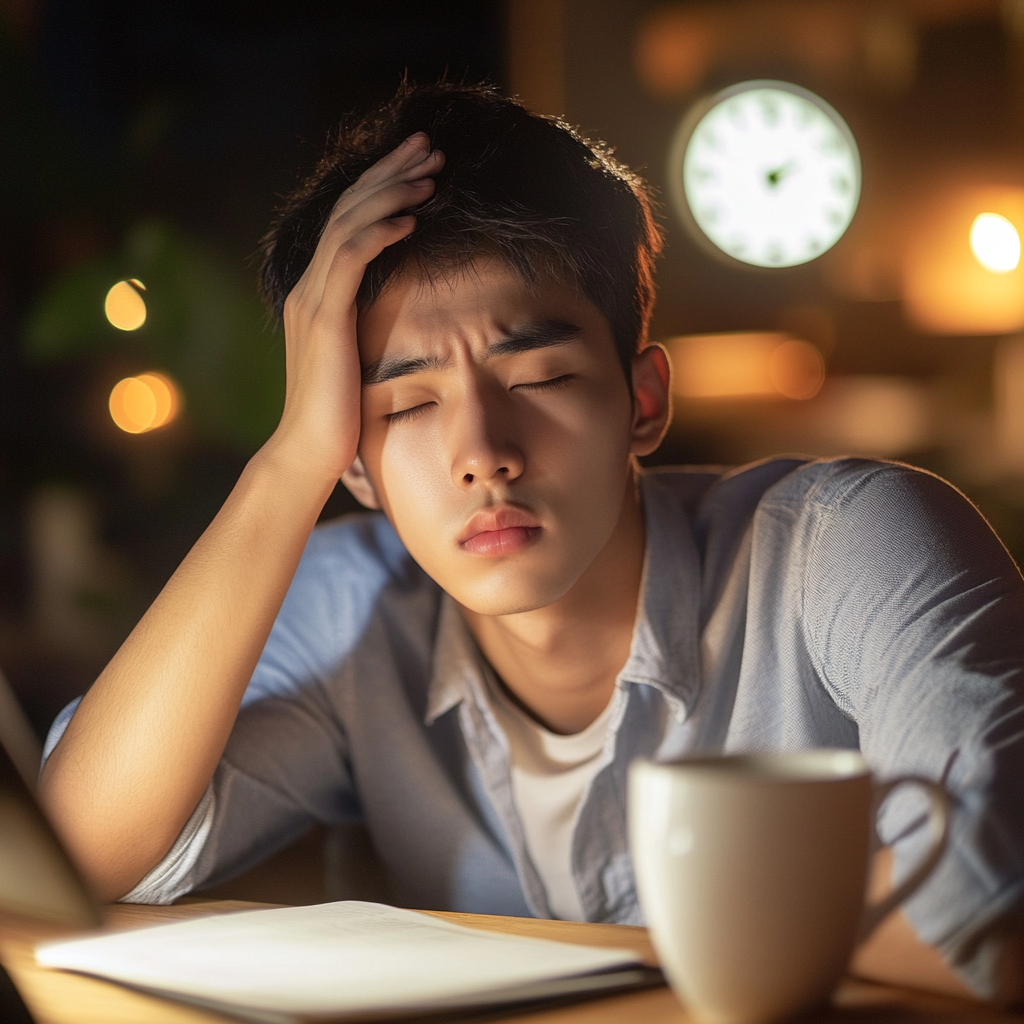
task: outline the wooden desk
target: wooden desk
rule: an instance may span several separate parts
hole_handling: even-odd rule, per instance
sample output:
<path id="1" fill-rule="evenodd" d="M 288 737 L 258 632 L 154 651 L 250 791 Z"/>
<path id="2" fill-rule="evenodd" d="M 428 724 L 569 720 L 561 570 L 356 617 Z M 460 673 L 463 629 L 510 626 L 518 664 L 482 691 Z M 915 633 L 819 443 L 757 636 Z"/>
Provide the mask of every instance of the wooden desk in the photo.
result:
<path id="1" fill-rule="evenodd" d="M 223 1024 L 228 1018 L 143 995 L 106 982 L 35 966 L 32 942 L 59 936 L 59 931 L 41 925 L 9 923 L 0 928 L 0 955 L 39 1024 Z M 1008 1014 L 979 1004 L 847 979 L 835 994 L 835 1007 L 804 1020 L 848 1024 L 1024 1024 L 1024 1015 Z M 516 1016 L 516 1020 L 533 1024 L 626 1024 L 683 1024 L 692 1020 L 667 988 L 657 988 Z M 648 963 L 657 963 L 644 928 L 457 914 L 436 915 L 470 927 L 586 944 L 635 949 Z M 194 902 L 173 907 L 113 906 L 108 909 L 108 929 L 122 931 L 146 925 L 262 906 L 234 901 Z"/>

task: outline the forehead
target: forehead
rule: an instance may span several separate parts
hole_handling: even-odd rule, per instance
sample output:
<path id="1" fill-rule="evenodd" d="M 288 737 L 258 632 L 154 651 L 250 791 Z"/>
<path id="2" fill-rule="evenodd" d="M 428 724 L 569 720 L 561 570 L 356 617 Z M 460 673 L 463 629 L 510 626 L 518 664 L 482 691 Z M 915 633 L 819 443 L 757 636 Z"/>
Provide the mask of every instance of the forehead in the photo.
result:
<path id="1" fill-rule="evenodd" d="M 372 305 L 360 311 L 358 336 L 361 360 L 366 364 L 384 355 L 448 347 L 455 342 L 486 345 L 490 340 L 528 323 L 549 318 L 573 319 L 585 333 L 606 323 L 605 318 L 574 285 L 551 277 L 530 284 L 504 262 L 491 259 L 479 261 L 448 275 L 428 275 L 409 271 L 394 278 Z"/>

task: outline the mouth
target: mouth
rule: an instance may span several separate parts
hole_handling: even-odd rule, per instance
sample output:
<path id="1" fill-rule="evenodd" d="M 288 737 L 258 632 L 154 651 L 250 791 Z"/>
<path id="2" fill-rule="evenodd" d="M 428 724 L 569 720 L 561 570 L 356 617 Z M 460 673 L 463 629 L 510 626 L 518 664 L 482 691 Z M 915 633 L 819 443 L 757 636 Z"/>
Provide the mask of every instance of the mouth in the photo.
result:
<path id="1" fill-rule="evenodd" d="M 478 512 L 471 518 L 457 540 L 460 549 L 471 554 L 495 557 L 514 554 L 530 546 L 539 539 L 542 528 L 534 515 L 522 509 L 510 506 Z"/>

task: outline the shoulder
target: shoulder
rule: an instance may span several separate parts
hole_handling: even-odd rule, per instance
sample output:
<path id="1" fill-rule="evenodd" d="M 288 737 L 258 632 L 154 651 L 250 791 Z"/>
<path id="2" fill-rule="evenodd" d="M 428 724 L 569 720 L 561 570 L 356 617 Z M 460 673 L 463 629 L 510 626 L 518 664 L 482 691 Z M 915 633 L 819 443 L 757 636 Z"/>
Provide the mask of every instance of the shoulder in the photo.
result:
<path id="1" fill-rule="evenodd" d="M 715 467 L 672 467 L 644 473 L 644 500 L 659 510 L 688 517 L 706 573 L 731 564 L 742 538 L 752 530 L 757 563 L 802 571 L 816 562 L 853 566 L 879 560 L 924 558 L 930 562 L 971 563 L 977 568 L 1017 575 L 1009 556 L 980 513 L 960 491 L 935 474 L 898 462 L 852 457 L 828 458 L 778 457 L 727 470 Z"/>
<path id="2" fill-rule="evenodd" d="M 996 557 L 1002 562 L 1009 557 L 980 512 L 961 491 L 934 473 L 901 463 L 865 458 L 818 459 L 780 483 L 766 499 L 777 508 L 787 507 L 811 521 L 819 543 L 855 545 L 868 544 L 872 550 L 917 550 L 934 557 L 947 549 L 959 549 L 962 555 L 969 548 L 972 557 Z"/>
<path id="3" fill-rule="evenodd" d="M 909 523 L 917 529 L 944 528 L 964 523 L 987 525 L 971 502 L 959 491 L 936 474 L 902 463 L 862 457 L 803 459 L 790 457 L 769 459 L 722 474 L 701 500 L 699 512 L 705 521 L 744 514 L 775 522 L 801 533 L 800 526 L 827 526 L 854 531 L 869 527 L 875 537 L 890 528 L 901 532 Z"/>
<path id="4" fill-rule="evenodd" d="M 765 496 L 768 501 L 779 505 L 789 503 L 805 505 L 812 511 L 838 511 L 857 507 L 862 504 L 883 506 L 909 500 L 935 502 L 969 510 L 973 507 L 960 491 L 934 473 L 902 463 L 865 457 L 837 457 L 803 461 L 793 472 L 778 481 Z"/>
<path id="5" fill-rule="evenodd" d="M 768 499 L 779 516 L 791 526 L 790 562 L 801 567 L 810 605 L 839 601 L 862 606 L 887 594 L 907 607 L 959 601 L 961 595 L 972 593 L 978 603 L 1010 595 L 1019 603 L 1022 591 L 1021 574 L 1000 540 L 975 506 L 958 489 L 935 474 L 905 464 L 867 459 L 844 458 L 818 461 L 801 470 L 796 479 L 783 481 Z"/>

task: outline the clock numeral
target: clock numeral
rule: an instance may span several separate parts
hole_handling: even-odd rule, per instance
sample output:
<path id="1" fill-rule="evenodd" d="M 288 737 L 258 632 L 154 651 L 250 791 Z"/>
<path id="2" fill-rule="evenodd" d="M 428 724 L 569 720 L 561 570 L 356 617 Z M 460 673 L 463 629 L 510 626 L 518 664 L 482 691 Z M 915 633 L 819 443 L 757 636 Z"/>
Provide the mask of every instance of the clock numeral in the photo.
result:
<path id="1" fill-rule="evenodd" d="M 728 251 L 733 255 L 739 257 L 748 249 L 747 242 L 739 238 L 732 238 L 727 244 Z"/>
<path id="2" fill-rule="evenodd" d="M 810 252 L 819 252 L 823 249 L 822 242 L 817 238 L 812 237 L 807 242 L 807 247 Z"/>
<path id="3" fill-rule="evenodd" d="M 797 121 L 800 127 L 805 129 L 811 126 L 817 118 L 818 110 L 811 104 L 806 101 L 799 103 Z"/>
<path id="4" fill-rule="evenodd" d="M 728 104 L 727 109 L 730 119 L 736 126 L 741 128 L 746 126 L 747 120 L 745 112 L 740 103 L 736 102 Z"/>
<path id="5" fill-rule="evenodd" d="M 825 211 L 825 216 L 829 223 L 835 226 L 840 226 L 844 221 L 843 213 L 839 209 L 830 208 Z"/>
<path id="6" fill-rule="evenodd" d="M 700 221 L 711 224 L 718 221 L 721 211 L 719 207 L 715 206 L 704 206 L 700 212 Z"/>
<path id="7" fill-rule="evenodd" d="M 769 127 L 773 127 L 777 125 L 779 121 L 779 109 L 776 103 L 764 98 L 761 102 L 762 118 L 765 124 Z"/>
<path id="8" fill-rule="evenodd" d="M 774 241 L 767 244 L 765 248 L 765 258 L 771 263 L 777 264 L 783 261 L 785 254 L 783 247 L 779 242 Z"/>
<path id="9" fill-rule="evenodd" d="M 708 147 L 716 150 L 720 148 L 718 137 L 714 131 L 709 128 L 705 128 L 701 133 L 701 139 Z"/>
<path id="10" fill-rule="evenodd" d="M 715 180 L 718 178 L 717 172 L 710 168 L 706 167 L 695 167 L 691 172 L 693 179 L 699 182 L 707 182 Z"/>
<path id="11" fill-rule="evenodd" d="M 845 195 L 849 193 L 851 187 L 849 179 L 844 174 L 837 174 L 833 176 L 831 183 L 833 190 L 841 195 Z"/>

